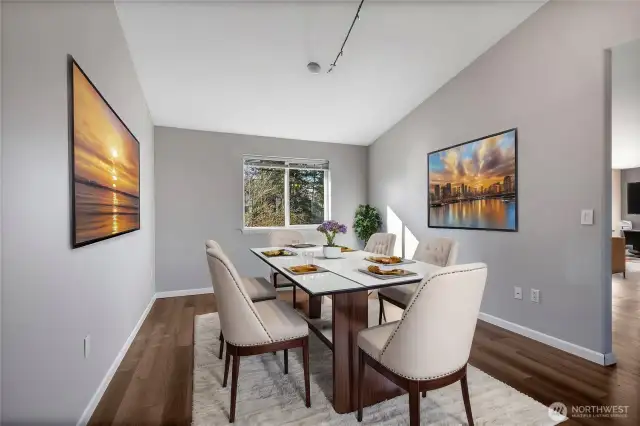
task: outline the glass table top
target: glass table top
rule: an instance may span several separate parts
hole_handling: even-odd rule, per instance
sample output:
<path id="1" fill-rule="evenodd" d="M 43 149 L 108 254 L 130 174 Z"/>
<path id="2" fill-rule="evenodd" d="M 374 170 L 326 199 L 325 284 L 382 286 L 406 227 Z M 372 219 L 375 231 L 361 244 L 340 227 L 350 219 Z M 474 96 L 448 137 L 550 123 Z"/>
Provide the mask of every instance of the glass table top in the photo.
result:
<path id="1" fill-rule="evenodd" d="M 286 246 L 286 250 L 296 253 L 296 256 L 267 257 L 262 252 L 270 250 L 280 249 L 285 247 L 251 248 L 253 253 L 266 263 L 300 287 L 310 295 L 326 295 L 344 292 L 371 290 L 384 287 L 420 282 L 423 278 L 441 268 L 437 266 L 418 261 L 408 264 L 404 264 L 398 267 L 417 273 L 415 275 L 383 280 L 359 271 L 359 269 L 364 269 L 373 264 L 364 259 L 369 256 L 381 256 L 363 251 L 345 252 L 339 259 L 328 259 L 323 256 L 321 247 L 302 249 L 294 249 Z M 325 272 L 302 275 L 296 275 L 285 268 L 293 266 L 302 265 L 308 262 L 329 270 Z M 304 253 L 313 253 L 313 259 L 308 255 Z"/>

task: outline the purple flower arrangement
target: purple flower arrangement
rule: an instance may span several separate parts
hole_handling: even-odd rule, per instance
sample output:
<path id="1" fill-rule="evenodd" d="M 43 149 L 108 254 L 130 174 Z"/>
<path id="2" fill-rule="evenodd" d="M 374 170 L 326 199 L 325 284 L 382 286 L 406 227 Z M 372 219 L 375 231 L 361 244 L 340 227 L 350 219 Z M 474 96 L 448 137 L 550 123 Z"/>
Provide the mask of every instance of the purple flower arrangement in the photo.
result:
<path id="1" fill-rule="evenodd" d="M 333 220 L 325 221 L 318 226 L 317 230 L 325 235 L 327 242 L 327 246 L 335 246 L 335 238 L 338 233 L 346 234 L 347 230 L 347 226 L 338 222 Z"/>

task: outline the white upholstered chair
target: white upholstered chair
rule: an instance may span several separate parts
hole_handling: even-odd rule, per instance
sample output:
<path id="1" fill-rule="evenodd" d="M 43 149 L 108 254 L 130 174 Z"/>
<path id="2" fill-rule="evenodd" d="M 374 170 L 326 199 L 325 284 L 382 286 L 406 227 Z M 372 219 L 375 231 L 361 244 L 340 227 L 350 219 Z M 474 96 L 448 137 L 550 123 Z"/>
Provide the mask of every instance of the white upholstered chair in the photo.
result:
<path id="1" fill-rule="evenodd" d="M 262 277 L 246 277 L 242 276 L 241 278 L 243 286 L 249 298 L 254 302 L 276 299 L 277 293 L 275 289 L 268 280 Z M 215 240 L 207 240 L 205 243 L 205 250 L 210 248 L 222 251 L 221 247 Z M 224 344 L 224 336 L 221 329 L 221 332 L 219 338 L 220 342 L 220 346 L 218 358 L 222 359 Z"/>
<path id="2" fill-rule="evenodd" d="M 304 236 L 301 232 L 293 230 L 277 230 L 269 233 L 268 235 L 269 245 L 272 247 L 283 247 L 290 244 L 300 244 L 305 242 Z"/>
<path id="3" fill-rule="evenodd" d="M 455 265 L 458 253 L 458 243 L 454 239 L 448 238 L 436 238 L 420 242 L 414 254 L 413 259 L 443 267 L 448 266 Z M 380 289 L 378 295 L 380 309 L 379 318 L 379 324 L 383 323 L 381 318 L 385 317 L 384 308 L 384 300 L 404 310 L 419 284 L 408 284 L 401 286 L 396 286 Z"/>
<path id="4" fill-rule="evenodd" d="M 206 252 L 220 320 L 221 329 L 226 339 L 227 352 L 226 354 L 223 387 L 227 385 L 230 357 L 233 357 L 231 399 L 229 415 L 230 422 L 234 422 L 240 357 L 284 350 L 284 373 L 288 374 L 288 349 L 303 347 L 303 366 L 305 381 L 305 405 L 310 408 L 308 330 L 308 326 L 305 320 L 283 301 L 275 299 L 253 303 L 249 297 L 234 266 L 220 248 L 209 248 Z"/>
<path id="5" fill-rule="evenodd" d="M 275 247 L 284 248 L 288 245 L 295 244 L 301 244 L 305 242 L 304 236 L 301 232 L 293 230 L 286 230 L 277 230 L 273 231 L 268 234 L 268 243 L 270 247 Z M 288 287 L 292 285 L 290 281 L 286 279 L 283 275 L 272 269 L 271 274 L 271 281 L 274 287 Z"/>
<path id="6" fill-rule="evenodd" d="M 396 239 L 396 235 L 392 233 L 374 233 L 369 239 L 363 251 L 389 256 L 393 255 L 394 248 Z"/>
<path id="7" fill-rule="evenodd" d="M 462 393 L 468 424 L 473 425 L 466 374 L 467 365 L 487 276 L 487 266 L 482 263 L 444 267 L 422 280 L 399 321 L 379 325 L 361 331 L 358 336 L 359 356 L 359 382 L 358 421 L 362 421 L 362 388 L 365 364 L 369 366 L 409 392 L 410 422 L 411 426 L 420 424 L 420 391 L 426 397 L 426 391 L 437 389 L 461 380 Z"/>
<path id="8" fill-rule="evenodd" d="M 458 253 L 458 244 L 456 240 L 449 238 L 441 237 L 420 242 L 414 254 L 413 259 L 440 266 L 450 266 L 456 264 Z"/>

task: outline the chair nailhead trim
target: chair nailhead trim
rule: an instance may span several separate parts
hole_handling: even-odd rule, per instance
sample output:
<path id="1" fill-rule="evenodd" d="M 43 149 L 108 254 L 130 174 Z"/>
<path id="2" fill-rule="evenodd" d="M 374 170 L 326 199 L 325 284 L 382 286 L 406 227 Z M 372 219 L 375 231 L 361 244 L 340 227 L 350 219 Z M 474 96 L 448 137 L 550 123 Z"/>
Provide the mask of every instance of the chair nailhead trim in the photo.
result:
<path id="1" fill-rule="evenodd" d="M 460 370 L 464 365 L 463 363 L 463 366 L 457 368 L 446 373 L 434 376 L 420 377 L 415 377 L 402 374 L 391 368 L 387 366 L 384 366 L 384 367 L 398 375 L 405 378 L 412 380 L 420 380 L 418 381 L 436 379 L 438 378 L 447 376 Z"/>
<path id="2" fill-rule="evenodd" d="M 274 340 L 270 342 L 259 343 L 253 344 L 239 344 L 231 342 L 227 342 L 235 346 L 241 347 L 245 347 L 258 346 L 268 344 L 281 342 L 293 340 L 300 338 L 306 337 L 309 335 L 308 332 L 307 333 L 302 335 Z"/>

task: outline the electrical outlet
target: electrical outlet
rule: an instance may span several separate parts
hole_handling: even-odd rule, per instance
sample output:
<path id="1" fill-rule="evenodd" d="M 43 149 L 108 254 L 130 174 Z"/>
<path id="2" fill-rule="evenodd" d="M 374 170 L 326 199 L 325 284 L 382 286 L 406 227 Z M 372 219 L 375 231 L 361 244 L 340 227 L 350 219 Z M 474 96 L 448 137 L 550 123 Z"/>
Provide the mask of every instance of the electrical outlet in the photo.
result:
<path id="1" fill-rule="evenodd" d="M 521 300 L 523 299 L 522 288 L 520 287 L 514 287 L 514 298 L 517 299 Z"/>
<path id="2" fill-rule="evenodd" d="M 84 357 L 85 359 L 89 358 L 91 346 L 91 338 L 90 334 L 84 337 Z"/>
<path id="3" fill-rule="evenodd" d="M 531 289 L 531 302 L 540 304 L 540 290 L 536 289 Z"/>

